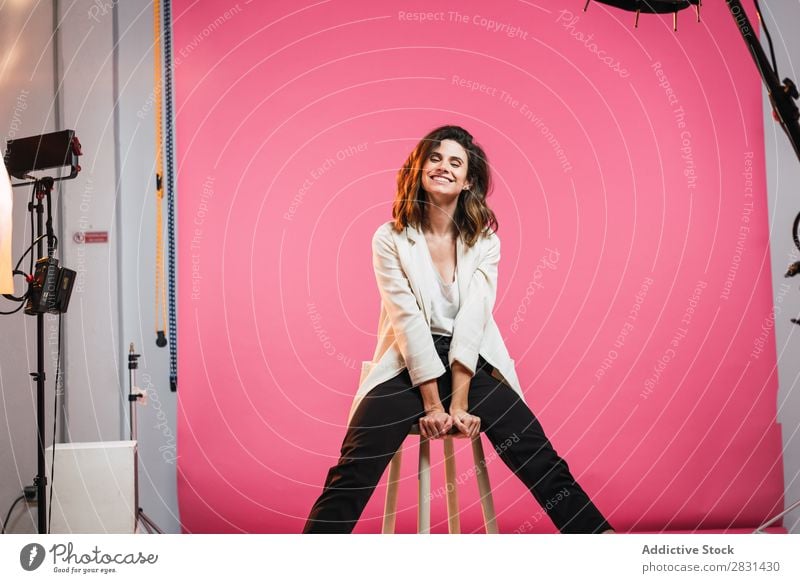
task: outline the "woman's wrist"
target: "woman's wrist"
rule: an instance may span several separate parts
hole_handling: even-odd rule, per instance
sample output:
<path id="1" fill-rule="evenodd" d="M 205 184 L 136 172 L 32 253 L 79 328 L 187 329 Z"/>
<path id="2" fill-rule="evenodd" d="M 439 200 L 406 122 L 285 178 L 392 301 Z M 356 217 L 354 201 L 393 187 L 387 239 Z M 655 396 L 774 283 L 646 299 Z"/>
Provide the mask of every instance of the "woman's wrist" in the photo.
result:
<path id="1" fill-rule="evenodd" d="M 443 405 L 439 403 L 437 404 L 428 405 L 424 407 L 424 411 L 426 415 L 429 414 L 436 412 L 445 412 Z"/>
<path id="2" fill-rule="evenodd" d="M 445 412 L 439 396 L 438 387 L 438 383 L 436 379 L 432 379 L 421 384 L 420 389 L 424 410 L 426 415 L 433 412 Z"/>

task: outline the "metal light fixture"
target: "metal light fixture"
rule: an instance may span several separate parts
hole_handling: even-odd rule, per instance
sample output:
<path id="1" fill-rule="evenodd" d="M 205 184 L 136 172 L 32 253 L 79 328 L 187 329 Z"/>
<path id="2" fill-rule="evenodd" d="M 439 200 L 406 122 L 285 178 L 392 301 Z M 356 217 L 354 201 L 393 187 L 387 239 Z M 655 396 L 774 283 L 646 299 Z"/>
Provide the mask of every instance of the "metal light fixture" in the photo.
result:
<path id="1" fill-rule="evenodd" d="M 635 12 L 635 28 L 638 28 L 639 17 L 640 13 L 660 14 L 673 13 L 673 29 L 677 32 L 677 17 L 678 11 L 694 6 L 698 23 L 700 20 L 700 12 L 701 0 L 595 0 L 595 1 L 628 11 Z M 587 0 L 584 9 L 585 13 L 591 0 Z"/>

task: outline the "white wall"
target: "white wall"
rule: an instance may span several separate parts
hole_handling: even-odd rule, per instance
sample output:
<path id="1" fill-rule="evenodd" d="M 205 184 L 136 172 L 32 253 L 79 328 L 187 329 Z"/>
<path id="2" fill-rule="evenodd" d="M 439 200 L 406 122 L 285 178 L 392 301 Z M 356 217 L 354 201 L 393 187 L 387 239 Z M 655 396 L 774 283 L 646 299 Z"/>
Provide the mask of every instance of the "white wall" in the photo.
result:
<path id="1" fill-rule="evenodd" d="M 80 442 L 123 439 L 121 413 L 126 406 L 118 372 L 120 349 L 118 324 L 117 253 L 119 235 L 115 228 L 115 186 L 116 182 L 113 75 L 113 41 L 111 16 L 97 22 L 90 17 L 87 8 L 95 2 L 59 2 L 60 39 L 57 64 L 62 81 L 61 96 L 63 128 L 75 129 L 83 147 L 79 177 L 64 184 L 63 207 L 64 225 L 62 257 L 64 264 L 78 272 L 68 313 L 66 341 L 67 441 Z M 72 239 L 81 230 L 109 232 L 109 243 L 82 244 Z"/>

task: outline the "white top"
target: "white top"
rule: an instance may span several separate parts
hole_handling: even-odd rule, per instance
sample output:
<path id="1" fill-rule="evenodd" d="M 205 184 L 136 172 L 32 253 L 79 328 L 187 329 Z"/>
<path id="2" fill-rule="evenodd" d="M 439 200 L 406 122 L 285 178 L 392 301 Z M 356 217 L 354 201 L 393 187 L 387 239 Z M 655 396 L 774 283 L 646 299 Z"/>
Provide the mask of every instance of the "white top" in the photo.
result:
<path id="1" fill-rule="evenodd" d="M 429 280 L 431 271 L 426 267 L 426 240 L 421 230 L 409 224 L 400 233 L 395 230 L 395 220 L 388 220 L 379 226 L 374 233 L 372 243 L 373 270 L 381 297 L 376 344 L 372 358 L 362 362 L 358 385 L 348 417 L 348 424 L 364 398 L 380 384 L 407 370 L 414 387 L 445 374 L 446 366 L 436 351 L 418 350 L 401 351 L 400 346 L 423 346 L 430 341 L 430 322 L 423 326 L 415 325 L 422 306 L 430 306 Z M 468 327 L 454 327 L 449 358 L 476 367 L 478 356 L 482 356 L 494 368 L 492 376 L 509 384 L 522 402 L 526 402 L 515 368 L 493 315 L 485 311 L 486 307 L 482 302 L 465 302 L 467 292 L 462 283 L 458 317 L 466 321 L 485 320 L 479 355 L 474 353 L 474 339 L 466 336 L 472 332 Z M 460 279 L 470 280 L 468 274 L 478 268 L 485 269 L 486 279 L 480 287 L 493 297 L 497 289 L 497 265 L 500 253 L 500 238 L 491 231 L 487 237 L 479 237 L 470 253 L 461 238 L 456 240 L 456 261 Z M 398 331 L 393 324 L 398 318 L 405 322 L 416 320 Z M 402 257 L 413 263 L 416 268 L 404 273 Z"/>
<path id="2" fill-rule="evenodd" d="M 448 283 L 444 282 L 432 259 L 427 243 L 422 243 L 425 245 L 429 276 L 427 280 L 429 287 L 431 302 L 431 317 L 430 322 L 432 334 L 452 336 L 455 318 L 459 308 L 459 294 L 457 282 L 457 275 L 458 265 L 456 265 L 453 281 Z"/>

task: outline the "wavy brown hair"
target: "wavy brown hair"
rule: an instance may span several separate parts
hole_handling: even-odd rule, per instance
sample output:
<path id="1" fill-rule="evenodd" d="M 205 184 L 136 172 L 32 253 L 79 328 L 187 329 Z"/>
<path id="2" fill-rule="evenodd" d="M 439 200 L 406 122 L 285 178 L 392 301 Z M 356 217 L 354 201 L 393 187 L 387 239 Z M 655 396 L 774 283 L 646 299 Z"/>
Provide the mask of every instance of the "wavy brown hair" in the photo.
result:
<path id="1" fill-rule="evenodd" d="M 459 196 L 453 219 L 456 231 L 465 243 L 471 248 L 481 235 L 489 236 L 484 230 L 498 231 L 498 224 L 495 214 L 485 203 L 492 185 L 488 162 L 484 151 L 473 139 L 471 134 L 459 126 L 447 125 L 433 130 L 420 140 L 398 173 L 397 180 L 397 191 L 392 210 L 395 230 L 399 232 L 408 225 L 421 229 L 429 227 L 428 204 L 427 194 L 422 187 L 422 169 L 432 150 L 439 146 L 443 140 L 450 139 L 460 144 L 468 154 L 467 179 L 471 185 L 469 190 L 463 190 Z"/>

